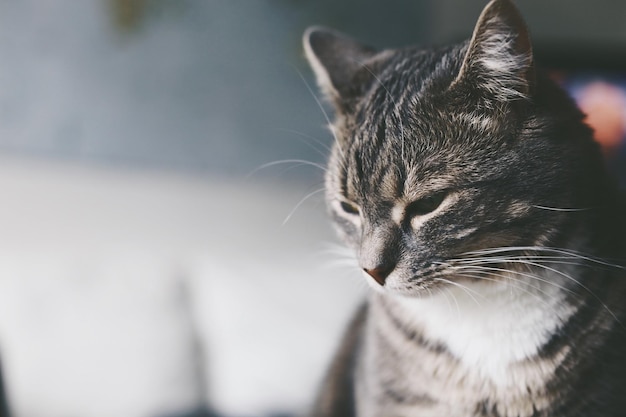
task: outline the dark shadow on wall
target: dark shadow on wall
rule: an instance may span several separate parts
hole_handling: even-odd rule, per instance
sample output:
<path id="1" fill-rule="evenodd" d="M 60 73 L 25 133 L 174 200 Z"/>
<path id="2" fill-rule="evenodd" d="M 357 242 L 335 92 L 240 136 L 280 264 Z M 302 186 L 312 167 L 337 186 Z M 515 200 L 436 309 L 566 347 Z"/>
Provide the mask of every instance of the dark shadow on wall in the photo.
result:
<path id="1" fill-rule="evenodd" d="M 0 417 L 10 417 L 9 410 L 5 388 L 2 370 L 2 364 L 0 360 Z"/>

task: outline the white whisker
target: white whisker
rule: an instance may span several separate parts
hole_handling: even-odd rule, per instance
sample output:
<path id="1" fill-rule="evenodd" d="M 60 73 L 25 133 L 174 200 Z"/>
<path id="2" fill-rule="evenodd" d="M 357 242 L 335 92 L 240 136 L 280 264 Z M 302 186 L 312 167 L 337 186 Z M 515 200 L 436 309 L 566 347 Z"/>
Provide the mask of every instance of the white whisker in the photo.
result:
<path id="1" fill-rule="evenodd" d="M 578 212 L 591 210 L 594 208 L 561 208 L 536 205 L 531 206 L 534 208 L 545 210 L 563 212 Z"/>
<path id="2" fill-rule="evenodd" d="M 321 102 L 301 72 L 296 68 L 294 68 L 305 85 L 307 89 L 314 99 L 322 113 L 329 127 L 341 155 L 345 158 L 345 156 L 341 147 L 341 143 L 338 138 L 333 128 L 332 129 L 333 124 L 329 116 Z"/>
<path id="3" fill-rule="evenodd" d="M 529 272 L 527 273 L 511 269 L 500 268 L 491 266 L 489 267 L 482 265 L 471 265 L 468 269 L 474 268 L 478 270 L 495 272 L 499 272 L 513 274 L 546 284 L 554 287 L 560 290 L 574 294 L 576 293 L 572 290 L 562 286 L 557 283 L 537 276 Z M 463 266 L 458 267 L 463 269 Z M 538 290 L 541 289 L 534 287 Z M 489 265 L 492 263 L 486 263 Z"/>
<path id="4" fill-rule="evenodd" d="M 440 292 L 444 297 L 448 306 L 449 310 L 452 311 L 452 305 L 448 297 L 449 291 L 448 292 L 446 288 L 443 289 L 447 291 L 442 291 Z M 430 288 L 427 290 L 429 295 L 430 296 L 432 297 L 432 291 Z"/>
<path id="5" fill-rule="evenodd" d="M 605 260 L 591 256 L 590 255 L 575 251 L 561 248 L 534 246 L 513 246 L 509 247 L 490 248 L 471 251 L 461 254 L 465 256 L 478 256 L 488 254 L 514 252 L 534 252 L 555 253 L 567 256 L 567 257 L 585 260 L 594 263 L 620 269 L 626 269 L 624 266 L 617 264 L 611 263 Z"/>
<path id="6" fill-rule="evenodd" d="M 299 131 L 293 129 L 283 128 L 276 128 L 276 130 L 296 135 L 301 142 L 307 145 L 321 156 L 326 159 L 331 150 L 329 146 L 321 140 L 318 139 L 312 136 Z M 310 142 L 311 141 L 323 148 L 323 151 Z M 308 139 L 308 141 L 303 139 Z"/>
<path id="7" fill-rule="evenodd" d="M 443 289 L 446 293 L 450 295 L 456 307 L 458 317 L 460 320 L 461 314 L 461 312 L 460 307 L 457 300 L 455 296 L 449 289 L 444 287 Z"/>
<path id="8" fill-rule="evenodd" d="M 280 160 L 267 163 L 260 166 L 250 174 L 253 174 L 260 170 L 268 168 L 274 166 L 285 164 L 290 164 L 288 163 L 299 165 L 297 166 L 304 165 L 311 166 L 319 169 L 326 173 L 326 167 L 318 163 L 306 160 L 300 159 L 286 159 L 284 160 Z"/>
<path id="9" fill-rule="evenodd" d="M 600 302 L 603 307 L 617 322 L 621 324 L 620 320 L 618 318 L 610 308 L 590 289 L 578 280 L 560 270 L 546 266 L 546 265 L 531 262 L 519 261 L 528 265 L 533 266 L 544 269 L 559 275 L 573 282 L 580 287 L 586 291 L 599 302 Z"/>
<path id="10" fill-rule="evenodd" d="M 454 268 L 476 268 L 480 270 L 488 270 L 513 273 L 518 275 L 536 280 L 556 287 L 564 291 L 575 294 L 576 292 L 554 282 L 539 277 L 533 274 L 501 268 L 489 267 L 483 265 L 489 265 L 506 263 L 513 264 L 517 264 L 528 267 L 542 269 L 562 277 L 584 290 L 603 306 L 602 307 L 619 323 L 623 325 L 613 311 L 588 287 L 581 282 L 570 275 L 558 269 L 549 266 L 532 259 L 524 259 L 524 256 L 519 256 L 509 257 L 505 256 L 495 257 L 481 257 L 475 255 L 512 252 L 523 250 L 545 251 L 568 255 L 573 259 L 584 260 L 607 266 L 614 266 L 605 262 L 584 255 L 576 254 L 566 250 L 553 248 L 527 247 L 507 248 L 503 247 L 469 252 L 467 254 L 477 257 L 454 260 Z M 556 263 L 553 260 L 549 263 Z"/>
<path id="11" fill-rule="evenodd" d="M 484 298 L 484 296 L 478 292 L 458 283 L 455 282 L 444 278 L 435 278 L 435 281 L 443 282 L 461 289 L 468 294 L 469 297 L 479 306 L 481 305 L 472 293 L 473 293 L 482 298 Z"/>
<path id="12" fill-rule="evenodd" d="M 482 275 L 486 272 L 481 272 L 477 274 L 466 273 L 458 274 L 459 276 L 464 277 L 493 282 L 501 282 L 502 277 L 503 278 L 507 279 L 507 285 L 512 289 L 518 290 L 523 292 L 533 297 L 544 305 L 549 307 L 550 305 L 547 301 L 535 293 L 524 287 L 528 287 L 540 292 L 545 295 L 550 299 L 555 299 L 555 297 L 551 295 L 546 293 L 539 288 L 522 281 L 520 281 L 508 276 L 504 277 L 502 275 L 495 273 L 486 273 L 489 275 L 495 276 L 501 279 L 484 277 L 486 276 Z M 525 286 L 512 284 L 511 281 L 519 283 Z"/>
<path id="13" fill-rule="evenodd" d="M 302 198 L 290 212 L 282 223 L 283 226 L 288 222 L 295 213 L 300 206 L 308 199 L 317 194 L 325 191 L 325 188 L 320 188 L 308 194 Z"/>

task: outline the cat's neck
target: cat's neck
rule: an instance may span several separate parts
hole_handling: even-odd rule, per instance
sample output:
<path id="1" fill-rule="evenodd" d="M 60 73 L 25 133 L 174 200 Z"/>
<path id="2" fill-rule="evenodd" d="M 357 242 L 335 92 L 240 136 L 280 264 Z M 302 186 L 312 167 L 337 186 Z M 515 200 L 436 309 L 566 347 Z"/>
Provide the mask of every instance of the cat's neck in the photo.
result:
<path id="1" fill-rule="evenodd" d="M 566 293 L 556 286 L 545 285 L 539 290 L 526 287 L 514 287 L 505 281 L 499 284 L 487 283 L 468 283 L 464 288 L 453 286 L 429 297 L 421 298 L 396 297 L 377 294 L 374 298 L 392 308 L 397 316 L 402 318 L 404 325 L 412 328 L 430 343 L 441 345 L 470 372 L 481 378 L 490 379 L 495 385 L 504 386 L 517 382 L 511 379 L 511 367 L 537 356 L 542 348 L 576 310 L 566 300 Z"/>

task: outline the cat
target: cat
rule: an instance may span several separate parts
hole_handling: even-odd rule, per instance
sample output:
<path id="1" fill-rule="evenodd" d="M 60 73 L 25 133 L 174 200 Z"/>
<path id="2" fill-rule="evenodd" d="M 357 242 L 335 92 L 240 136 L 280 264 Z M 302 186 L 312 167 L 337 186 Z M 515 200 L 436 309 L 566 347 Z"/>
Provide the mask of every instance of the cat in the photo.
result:
<path id="1" fill-rule="evenodd" d="M 427 49 L 376 50 L 333 30 L 313 26 L 304 35 L 304 51 L 323 93 L 336 109 L 331 129 L 335 137 L 326 172 L 326 195 L 330 214 L 341 240 L 352 249 L 372 290 L 349 326 L 313 407 L 314 417 L 455 417 L 626 416 L 626 271 L 620 260 L 624 258 L 623 200 L 604 163 L 592 132 L 572 100 L 535 64 L 529 32 L 516 6 L 509 0 L 492 0 L 482 11 L 470 40 L 456 45 Z"/>

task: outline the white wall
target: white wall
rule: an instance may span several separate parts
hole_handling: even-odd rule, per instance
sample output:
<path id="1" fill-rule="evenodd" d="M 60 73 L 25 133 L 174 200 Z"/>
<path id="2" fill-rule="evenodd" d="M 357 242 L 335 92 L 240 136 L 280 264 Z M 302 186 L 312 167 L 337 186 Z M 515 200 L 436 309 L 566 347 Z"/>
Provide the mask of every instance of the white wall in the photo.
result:
<path id="1" fill-rule="evenodd" d="M 334 257 L 324 251 L 332 237 L 319 197 L 301 205 L 285 225 L 281 224 L 307 190 L 254 182 L 220 183 L 207 179 L 170 174 L 99 169 L 4 158 L 0 160 L 0 338 L 10 401 L 18 417 L 83 417 L 152 416 L 189 410 L 207 403 L 230 415 L 258 415 L 274 411 L 301 411 L 311 399 L 341 329 L 364 290 L 359 276 L 328 267 Z"/>

